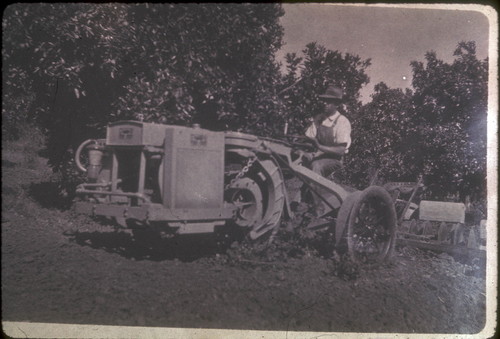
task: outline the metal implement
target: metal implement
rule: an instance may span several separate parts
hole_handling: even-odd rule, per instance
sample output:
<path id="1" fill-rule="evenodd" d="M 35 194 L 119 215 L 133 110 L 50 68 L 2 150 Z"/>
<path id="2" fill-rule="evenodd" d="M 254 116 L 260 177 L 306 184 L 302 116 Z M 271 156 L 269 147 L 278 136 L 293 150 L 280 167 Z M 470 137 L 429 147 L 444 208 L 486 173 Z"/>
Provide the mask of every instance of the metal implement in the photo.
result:
<path id="1" fill-rule="evenodd" d="M 418 182 L 389 182 L 384 185 L 391 195 L 395 204 L 398 217 L 397 244 L 404 246 L 410 246 L 438 252 L 445 252 L 455 255 L 463 256 L 485 257 L 481 252 L 482 246 L 476 241 L 476 226 L 466 225 L 466 204 L 456 202 L 434 201 L 422 200 L 417 204 L 413 202 L 420 188 L 424 188 L 421 176 Z M 407 201 L 400 199 L 400 194 L 411 195 Z"/>
<path id="2" fill-rule="evenodd" d="M 362 191 L 348 188 L 318 175 L 304 165 L 304 150 L 308 151 L 312 147 L 308 142 L 270 139 L 237 132 L 214 132 L 202 128 L 155 124 L 135 121 L 121 121 L 108 125 L 106 139 L 85 141 L 78 149 L 75 156 L 79 169 L 87 173 L 88 181 L 78 186 L 76 208 L 79 212 L 97 216 L 111 217 L 124 226 L 140 224 L 144 227 L 154 223 L 155 229 L 160 223 L 165 230 L 178 234 L 213 232 L 216 227 L 223 225 L 245 230 L 250 239 L 257 239 L 267 235 L 271 237 L 277 232 L 283 218 L 294 218 L 285 182 L 285 176 L 297 177 L 311 193 L 318 195 L 325 204 L 330 228 L 334 231 L 336 244 L 340 247 L 345 245 L 354 260 L 363 261 L 382 261 L 390 256 L 394 242 L 396 221 L 394 205 L 389 194 L 382 187 L 372 186 Z M 81 160 L 85 150 L 90 164 L 85 168 Z"/>

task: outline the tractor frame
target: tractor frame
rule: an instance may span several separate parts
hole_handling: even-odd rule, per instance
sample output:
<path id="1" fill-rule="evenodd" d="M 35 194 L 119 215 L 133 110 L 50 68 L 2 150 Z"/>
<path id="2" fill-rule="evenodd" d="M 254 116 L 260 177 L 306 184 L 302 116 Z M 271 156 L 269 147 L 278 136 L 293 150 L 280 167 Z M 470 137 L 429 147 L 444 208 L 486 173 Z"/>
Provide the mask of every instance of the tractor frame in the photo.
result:
<path id="1" fill-rule="evenodd" d="M 198 126 L 190 127 L 157 124 L 134 121 L 119 121 L 108 125 L 105 139 L 87 140 L 80 145 L 75 156 L 77 167 L 87 174 L 87 181 L 77 187 L 75 207 L 77 212 L 114 219 L 121 226 L 134 229 L 161 225 L 162 229 L 175 234 L 210 233 L 220 226 L 228 226 L 244 230 L 252 240 L 275 235 L 279 228 L 281 220 L 294 218 L 284 177 L 297 177 L 312 194 L 318 195 L 327 207 L 324 215 L 330 220 L 329 227 L 335 237 L 335 245 L 344 245 L 353 260 L 381 262 L 389 258 L 394 247 L 397 219 L 393 201 L 388 191 L 379 186 L 371 186 L 361 191 L 345 186 L 322 177 L 305 166 L 304 155 L 309 145 L 297 137 L 288 137 L 283 140 L 272 139 L 239 132 L 216 132 L 203 129 Z M 87 165 L 82 164 L 82 158 L 87 158 Z"/>

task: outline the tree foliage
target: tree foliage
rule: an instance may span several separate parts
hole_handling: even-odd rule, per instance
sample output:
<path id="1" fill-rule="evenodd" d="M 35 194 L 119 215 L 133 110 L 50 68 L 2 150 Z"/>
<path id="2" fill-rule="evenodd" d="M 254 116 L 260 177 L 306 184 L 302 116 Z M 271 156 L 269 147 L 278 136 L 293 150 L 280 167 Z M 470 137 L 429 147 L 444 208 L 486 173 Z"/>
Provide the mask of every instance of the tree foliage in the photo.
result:
<path id="1" fill-rule="evenodd" d="M 35 123 L 46 133 L 49 163 L 56 171 L 67 164 L 73 150 L 86 138 L 102 137 L 107 122 L 142 117 L 145 121 L 187 125 L 200 122 L 205 128 L 238 130 L 265 136 L 278 136 L 288 121 L 290 134 L 302 134 L 312 118 L 324 109 L 318 97 L 330 84 L 344 88 L 345 100 L 341 110 L 353 124 L 353 141 L 346 163 L 344 176 L 348 182 L 360 188 L 367 186 L 369 176 L 376 168 L 387 180 L 413 180 L 421 173 L 435 198 L 451 193 L 484 195 L 486 172 L 486 132 L 488 60 L 478 60 L 474 42 L 460 42 L 454 52 L 455 59 L 450 64 L 440 60 L 434 51 L 426 53 L 424 62 L 413 61 L 413 90 L 392 89 L 383 83 L 377 84 L 370 103 L 362 105 L 359 99 L 360 89 L 369 82 L 367 71 L 371 61 L 352 54 L 329 50 L 314 42 L 307 44 L 301 57 L 294 53 L 286 55 L 286 72 L 282 76 L 274 56 L 282 44 L 283 30 L 278 19 L 285 13 L 279 4 L 134 4 L 50 3 L 28 4 L 19 3 L 6 7 L 3 19 L 3 86 L 2 126 L 3 138 L 17 138 L 22 124 Z"/>
<path id="2" fill-rule="evenodd" d="M 481 61 L 476 58 L 474 42 L 460 42 L 454 52 L 455 60 L 450 64 L 438 59 L 435 52 L 426 53 L 424 62 L 412 61 L 414 92 L 388 88 L 384 83 L 376 85 L 372 100 L 361 109 L 359 117 L 353 121 L 353 140 L 352 155 L 358 159 L 351 159 L 349 170 L 352 182 L 367 182 L 367 177 L 377 169 L 381 170 L 379 174 L 389 180 L 414 180 L 422 174 L 432 198 L 445 198 L 448 194 L 471 195 L 478 199 L 485 195 L 486 163 L 487 76 L 488 64 L 487 60 Z"/>
<path id="3" fill-rule="evenodd" d="M 488 71 L 488 60 L 477 60 L 475 48 L 475 42 L 459 42 L 454 54 L 455 60 L 450 65 L 437 58 L 434 52 L 426 53 L 426 65 L 420 62 L 412 62 L 414 76 L 413 85 L 415 89 L 414 103 L 416 108 L 418 122 L 421 127 L 421 145 L 423 168 L 424 174 L 432 184 L 432 189 L 437 194 L 454 190 L 462 195 L 469 194 L 477 195 L 486 193 L 486 123 L 487 119 Z"/>
<path id="4" fill-rule="evenodd" d="M 383 82 L 374 86 L 375 91 L 370 102 L 363 106 L 356 117 L 352 122 L 352 135 L 353 143 L 346 164 L 347 169 L 345 174 L 350 183 L 361 188 L 368 185 L 372 175 L 377 171 L 380 179 L 384 178 L 389 181 L 393 179 L 410 181 L 415 179 L 414 175 L 421 170 L 415 160 L 415 153 L 418 149 L 418 138 L 417 131 L 414 121 L 414 112 L 412 104 L 412 93 L 409 89 L 404 92 L 400 89 L 391 89 Z"/>
<path id="5" fill-rule="evenodd" d="M 289 131 L 293 134 L 302 134 L 309 123 L 311 118 L 323 112 L 323 104 L 318 100 L 318 96 L 324 92 L 328 85 L 336 85 L 344 90 L 344 107 L 340 110 L 349 117 L 359 111 L 361 104 L 359 97 L 359 90 L 370 81 L 365 71 L 370 66 L 370 59 L 363 60 L 358 56 L 347 53 L 343 55 L 339 52 L 326 49 L 325 47 L 313 42 L 308 44 L 303 51 L 304 57 L 299 57 L 295 54 L 287 54 L 286 59 L 287 72 L 284 76 L 281 93 L 286 108 L 285 116 L 289 124 Z"/>
<path id="6" fill-rule="evenodd" d="M 117 120 L 143 117 L 145 121 L 184 124 L 199 122 L 210 128 L 226 127 L 256 133 L 275 133 L 274 118 L 280 110 L 273 88 L 280 76 L 274 53 L 280 47 L 283 33 L 277 19 L 284 13 L 279 4 L 118 4 L 93 4 L 85 3 L 65 4 L 16 4 L 8 7 L 4 16 L 4 79 L 12 79 L 6 88 L 9 93 L 2 113 L 4 117 L 16 117 L 21 109 L 47 129 L 50 162 L 56 169 L 67 160 L 68 148 L 74 149 L 83 139 L 101 135 L 107 122 Z M 27 97 L 20 103 L 21 97 L 15 91 L 25 91 Z"/>

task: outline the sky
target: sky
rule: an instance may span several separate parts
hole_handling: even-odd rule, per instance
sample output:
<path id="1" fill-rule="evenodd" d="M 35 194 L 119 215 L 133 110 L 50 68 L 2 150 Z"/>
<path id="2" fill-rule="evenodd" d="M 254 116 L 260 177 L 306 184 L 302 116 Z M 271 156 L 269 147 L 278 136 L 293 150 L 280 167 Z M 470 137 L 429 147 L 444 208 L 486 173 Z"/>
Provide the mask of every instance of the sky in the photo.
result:
<path id="1" fill-rule="evenodd" d="M 279 20 L 284 28 L 284 44 L 275 57 L 284 65 L 284 56 L 288 53 L 294 52 L 302 57 L 302 51 L 309 42 L 316 42 L 331 50 L 358 55 L 363 59 L 371 58 L 371 65 L 367 71 L 371 82 L 361 90 L 361 98 L 364 103 L 369 101 L 374 85 L 382 81 L 392 88 L 411 88 L 412 73 L 410 61 L 425 61 L 425 53 L 432 50 L 436 52 L 438 58 L 450 63 L 454 60 L 453 53 L 459 41 L 476 41 L 476 53 L 479 59 L 488 57 L 488 40 L 489 22 L 487 16 L 477 8 L 467 7 L 467 10 L 447 9 L 431 9 L 400 7 L 385 7 L 323 4 L 313 3 L 306 4 L 297 3 L 295 4 L 282 4 L 286 14 Z"/>

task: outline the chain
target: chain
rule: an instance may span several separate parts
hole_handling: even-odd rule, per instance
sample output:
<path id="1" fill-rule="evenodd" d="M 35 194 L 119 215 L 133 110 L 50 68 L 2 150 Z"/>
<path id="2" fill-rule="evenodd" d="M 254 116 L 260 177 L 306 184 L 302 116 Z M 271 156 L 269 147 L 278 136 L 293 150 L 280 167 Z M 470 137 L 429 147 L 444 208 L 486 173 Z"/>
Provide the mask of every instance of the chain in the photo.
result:
<path id="1" fill-rule="evenodd" d="M 235 182 L 240 179 L 249 171 L 253 164 L 257 159 L 257 157 L 251 157 L 253 158 L 249 158 L 247 163 L 237 174 L 226 186 L 225 189 L 227 189 L 231 187 L 234 183 Z"/>

